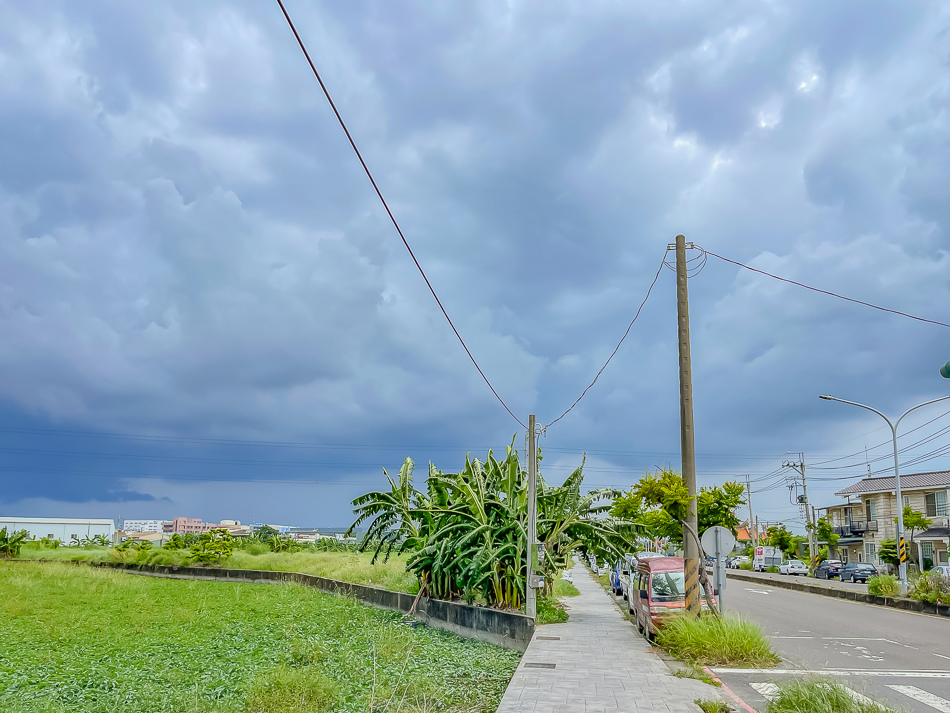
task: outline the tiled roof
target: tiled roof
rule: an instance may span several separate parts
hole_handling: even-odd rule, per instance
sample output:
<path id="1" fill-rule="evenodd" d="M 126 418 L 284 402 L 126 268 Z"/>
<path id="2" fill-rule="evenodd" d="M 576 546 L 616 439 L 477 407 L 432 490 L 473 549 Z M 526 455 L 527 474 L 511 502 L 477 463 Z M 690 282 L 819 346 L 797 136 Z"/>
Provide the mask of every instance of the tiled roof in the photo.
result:
<path id="1" fill-rule="evenodd" d="M 941 527 L 939 528 L 931 528 L 917 535 L 917 539 L 923 538 L 925 539 L 943 537 L 950 537 L 950 528 Z"/>
<path id="2" fill-rule="evenodd" d="M 901 487 L 902 491 L 946 486 L 950 486 L 950 471 L 936 471 L 934 472 L 901 474 Z M 843 496 L 855 494 L 873 493 L 894 491 L 896 487 L 894 476 L 866 478 L 834 494 L 838 496 Z"/>

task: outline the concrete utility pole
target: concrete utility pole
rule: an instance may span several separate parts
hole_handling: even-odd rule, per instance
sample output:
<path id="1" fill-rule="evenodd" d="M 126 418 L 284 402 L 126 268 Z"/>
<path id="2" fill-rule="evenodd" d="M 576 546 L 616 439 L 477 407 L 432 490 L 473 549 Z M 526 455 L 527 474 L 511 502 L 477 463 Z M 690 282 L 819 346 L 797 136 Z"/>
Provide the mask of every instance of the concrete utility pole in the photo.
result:
<path id="1" fill-rule="evenodd" d="M 687 246 L 684 235 L 676 235 L 675 242 L 678 331 L 681 431 L 681 449 L 682 475 L 687 486 L 690 498 L 686 523 L 698 537 L 698 523 L 696 497 L 696 485 L 690 347 L 686 253 Z M 700 560 L 699 545 L 688 533 L 684 531 L 685 581 L 686 608 L 695 615 L 700 612 L 699 570 Z"/>
<path id="2" fill-rule="evenodd" d="M 817 541 L 812 518 L 812 510 L 808 499 L 807 490 L 807 483 L 805 473 L 805 466 L 803 453 L 799 453 L 799 462 L 784 461 L 783 467 L 789 467 L 795 470 L 801 475 L 803 491 L 803 500 L 800 504 L 804 505 L 809 552 L 810 563 L 809 565 L 812 569 L 817 566 Z"/>
<path id="3" fill-rule="evenodd" d="M 527 547 L 526 606 L 526 616 L 536 619 L 536 583 L 535 574 L 537 567 L 537 553 L 536 549 L 537 529 L 537 457 L 536 434 L 536 416 L 530 414 L 528 428 L 528 500 L 527 533 L 526 541 Z"/>
<path id="4" fill-rule="evenodd" d="M 747 494 L 749 510 L 749 527 L 752 535 L 753 547 L 758 547 L 758 537 L 757 528 L 753 528 L 753 523 L 754 519 L 753 514 L 751 493 L 750 476 L 746 474 L 747 486 Z"/>

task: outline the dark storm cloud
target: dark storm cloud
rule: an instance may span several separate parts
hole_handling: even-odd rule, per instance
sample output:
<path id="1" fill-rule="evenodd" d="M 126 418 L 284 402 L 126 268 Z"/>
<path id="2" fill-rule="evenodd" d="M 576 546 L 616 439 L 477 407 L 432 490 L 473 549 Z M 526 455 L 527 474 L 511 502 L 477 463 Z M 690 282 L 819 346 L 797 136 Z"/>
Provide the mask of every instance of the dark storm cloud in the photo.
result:
<path id="1" fill-rule="evenodd" d="M 393 446 L 391 450 L 289 452 L 246 445 L 129 442 L 112 450 L 58 434 L 4 436 L 10 467 L 23 470 L 6 502 L 63 514 L 83 500 L 142 516 L 207 505 L 221 477 L 243 482 L 259 516 L 344 523 L 345 501 L 407 455 L 457 468 L 466 451 L 507 444 L 516 428 L 467 361 L 397 240 L 275 7 L 262 3 L 51 3 L 0 3 L 0 305 L 3 424 L 93 432 Z M 570 404 L 607 357 L 641 300 L 666 245 L 679 231 L 707 248 L 804 282 L 940 320 L 948 295 L 946 184 L 950 183 L 946 69 L 950 46 L 947 10 L 929 3 L 722 3 L 549 5 L 491 1 L 455 8 L 383 2 L 320 6 L 290 3 L 300 30 L 407 235 L 474 353 L 517 414 L 548 421 Z M 817 402 L 817 393 L 831 391 L 896 410 L 941 390 L 934 371 L 947 357 L 944 331 L 806 293 L 714 261 L 691 282 L 697 433 L 706 483 L 745 470 L 771 471 L 785 449 L 851 453 L 877 424 Z M 677 461 L 678 417 L 672 274 L 665 271 L 625 346 L 588 398 L 545 438 L 553 478 L 593 448 L 589 480 L 625 486 L 644 468 Z M 267 479 L 335 483 L 317 503 L 294 500 L 318 486 L 266 486 Z M 236 495 L 206 518 L 237 516 Z M 49 454 L 11 452 L 34 438 Z"/>

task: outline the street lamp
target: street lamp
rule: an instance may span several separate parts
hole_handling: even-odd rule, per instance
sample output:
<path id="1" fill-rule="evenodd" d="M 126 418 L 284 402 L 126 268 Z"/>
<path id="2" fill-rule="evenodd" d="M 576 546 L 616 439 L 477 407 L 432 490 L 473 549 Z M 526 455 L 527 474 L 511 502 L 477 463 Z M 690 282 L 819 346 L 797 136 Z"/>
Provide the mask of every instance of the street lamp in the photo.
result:
<path id="1" fill-rule="evenodd" d="M 903 506 L 901 490 L 898 458 L 897 429 L 902 419 L 914 410 L 943 400 L 950 399 L 950 395 L 931 400 L 917 405 L 907 410 L 894 423 L 881 412 L 869 406 L 855 402 L 837 398 L 829 395 L 819 395 L 820 399 L 835 401 L 860 407 L 873 412 L 884 418 L 892 430 L 897 507 L 898 554 L 900 551 L 900 544 L 903 540 L 904 529 L 903 524 Z M 906 562 L 901 559 L 899 566 L 899 572 L 901 587 L 901 594 L 907 594 L 907 569 Z M 950 361 L 939 372 L 946 378 L 950 378 Z"/>

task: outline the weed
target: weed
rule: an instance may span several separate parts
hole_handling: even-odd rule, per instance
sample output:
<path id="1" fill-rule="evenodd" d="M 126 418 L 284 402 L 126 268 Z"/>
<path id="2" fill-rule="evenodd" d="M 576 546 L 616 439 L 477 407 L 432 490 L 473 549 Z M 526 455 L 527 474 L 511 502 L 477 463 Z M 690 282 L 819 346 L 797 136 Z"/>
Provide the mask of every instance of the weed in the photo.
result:
<path id="1" fill-rule="evenodd" d="M 539 596 L 537 600 L 536 622 L 539 626 L 543 624 L 562 623 L 568 621 L 569 616 L 560 603 L 555 599 L 548 597 Z"/>
<path id="2" fill-rule="evenodd" d="M 869 594 L 876 596 L 891 597 L 897 597 L 900 593 L 900 583 L 897 577 L 893 575 L 884 574 L 869 577 L 867 580 L 867 590 Z"/>
<path id="3" fill-rule="evenodd" d="M 923 572 L 917 577 L 907 595 L 913 599 L 939 604 L 950 603 L 950 581 L 938 572 Z"/>
<path id="4" fill-rule="evenodd" d="M 704 713 L 730 713 L 732 709 L 724 702 L 718 699 L 710 700 L 696 699 L 694 702 L 699 706 Z"/>
<path id="5" fill-rule="evenodd" d="M 336 685 L 319 671 L 305 670 L 283 666 L 279 666 L 258 675 L 251 686 L 248 703 L 249 710 L 255 713 L 320 713 L 331 710 L 338 697 Z"/>
<path id="6" fill-rule="evenodd" d="M 774 666 L 781 660 L 773 651 L 765 634 L 757 624 L 734 616 L 719 617 L 706 615 L 700 617 L 684 614 L 668 617 L 659 631 L 657 643 L 675 657 L 697 665 L 714 665 L 760 667 Z"/>
<path id="7" fill-rule="evenodd" d="M 720 687 L 722 683 L 698 666 L 694 664 L 688 668 L 680 668 L 673 672 L 675 677 L 682 678 L 688 678 L 698 680 L 716 687 Z"/>
<path id="8" fill-rule="evenodd" d="M 560 574 L 554 579 L 552 593 L 555 598 L 579 596 L 580 592 L 573 583 L 563 580 Z"/>
<path id="9" fill-rule="evenodd" d="M 798 681 L 778 686 L 777 696 L 768 704 L 767 713 L 892 713 L 891 709 L 879 703 L 855 700 L 846 688 L 834 682 L 816 681 Z"/>

